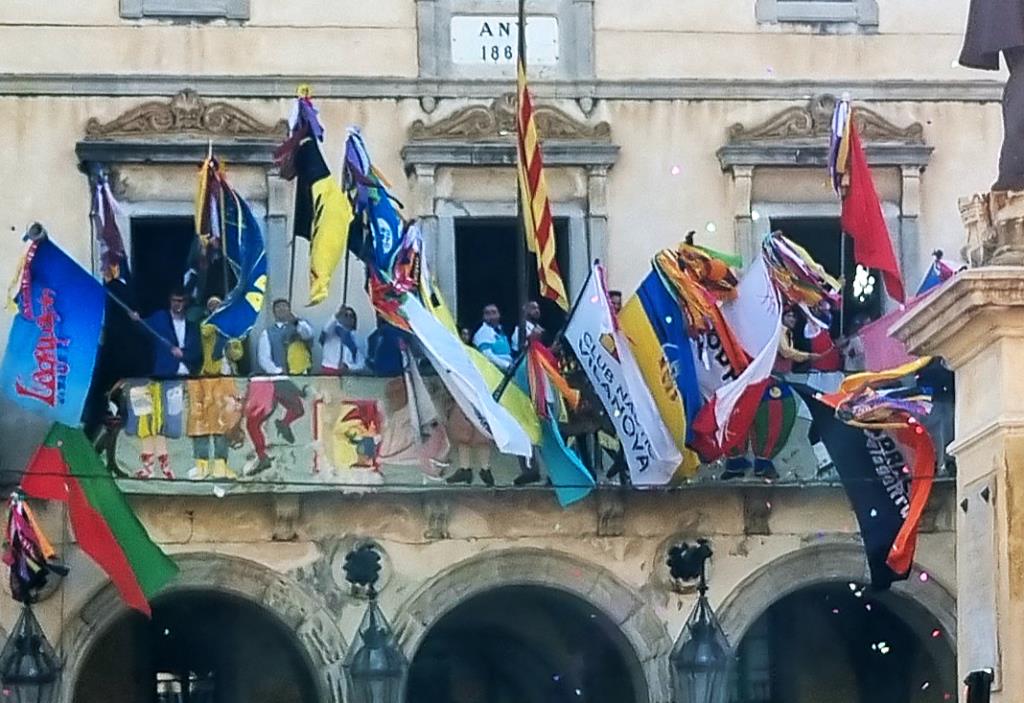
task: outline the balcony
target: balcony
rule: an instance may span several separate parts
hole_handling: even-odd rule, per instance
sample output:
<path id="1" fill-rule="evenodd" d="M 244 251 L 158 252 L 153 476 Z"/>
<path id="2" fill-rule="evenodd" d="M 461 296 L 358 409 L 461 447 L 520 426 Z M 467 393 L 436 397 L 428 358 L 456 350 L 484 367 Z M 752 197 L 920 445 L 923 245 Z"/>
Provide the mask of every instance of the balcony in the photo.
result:
<path id="1" fill-rule="evenodd" d="M 457 424 L 466 422 L 436 375 L 423 377 L 433 403 L 420 403 L 420 418 L 410 411 L 404 379 L 364 376 L 230 377 L 165 381 L 132 378 L 121 383 L 113 397 L 119 412 L 108 421 L 96 444 L 124 491 L 143 494 L 200 495 L 235 493 L 374 492 L 409 492 L 467 490 L 523 490 L 512 485 L 520 472 L 518 458 L 490 452 L 495 487 L 486 487 L 475 473 L 472 485 L 448 485 L 445 480 L 455 469 Z M 774 459 L 778 478 L 758 477 L 751 468 L 744 476 L 723 481 L 724 462 L 705 464 L 694 477 L 664 487 L 644 488 L 659 491 L 718 486 L 823 486 L 839 484 L 834 469 L 822 468 L 807 436 L 811 423 L 798 412 L 790 435 Z M 950 442 L 952 402 L 938 404 L 928 425 L 934 434 L 947 433 L 942 444 Z M 587 440 L 592 452 L 582 452 L 589 467 L 593 453 L 599 453 L 598 484 L 619 484 L 605 477 L 613 459 L 610 452 L 594 451 L 593 432 Z M 951 464 L 942 459 L 936 476 L 951 478 Z M 422 408 L 437 410 L 433 419 Z M 542 482 L 534 488 L 548 490 Z"/>

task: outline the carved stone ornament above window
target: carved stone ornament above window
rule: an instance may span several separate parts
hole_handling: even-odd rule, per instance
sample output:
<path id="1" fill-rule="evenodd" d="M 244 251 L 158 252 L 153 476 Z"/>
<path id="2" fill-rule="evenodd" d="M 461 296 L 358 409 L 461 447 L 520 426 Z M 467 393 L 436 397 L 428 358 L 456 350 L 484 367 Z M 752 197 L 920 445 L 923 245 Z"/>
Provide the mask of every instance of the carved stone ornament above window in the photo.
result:
<path id="1" fill-rule="evenodd" d="M 201 161 L 212 141 L 219 156 L 229 163 L 244 163 L 271 166 L 274 146 L 287 136 L 287 122 L 282 120 L 273 125 L 266 124 L 239 108 L 223 101 L 206 102 L 193 89 L 184 89 L 168 100 L 145 102 L 106 123 L 91 117 L 85 125 L 85 138 L 75 146 L 80 162 L 123 163 L 189 163 Z"/>
<path id="2" fill-rule="evenodd" d="M 90 118 L 86 125 L 86 136 L 92 138 L 163 136 L 176 134 L 206 136 L 241 137 L 283 139 L 287 133 L 287 123 L 283 120 L 272 126 L 263 123 L 240 109 L 225 102 L 206 102 L 192 89 L 184 89 L 166 102 L 148 102 L 133 108 L 110 122 L 102 123 L 95 118 Z"/>
<path id="3" fill-rule="evenodd" d="M 479 141 L 512 139 L 516 130 L 516 101 L 514 93 L 508 93 L 492 101 L 488 106 L 478 105 L 466 107 L 429 126 L 421 120 L 414 121 L 409 131 L 410 140 L 446 139 Z M 537 105 L 534 113 L 538 131 L 544 139 L 587 140 L 607 142 L 611 140 L 610 126 L 606 121 L 591 125 L 576 120 L 562 110 L 551 106 Z"/>
<path id="4" fill-rule="evenodd" d="M 751 127 L 736 123 L 727 129 L 727 144 L 718 150 L 718 157 L 724 170 L 740 166 L 748 167 L 765 166 L 824 166 L 827 162 L 827 152 L 832 116 L 837 100 L 836 96 L 824 94 L 814 97 L 804 106 L 790 107 Z M 925 143 L 923 126 L 916 122 L 902 128 L 872 110 L 854 103 L 853 110 L 853 121 L 865 145 L 869 161 L 872 165 L 913 166 L 923 169 L 927 164 L 933 149 Z"/>
<path id="5" fill-rule="evenodd" d="M 813 97 L 806 106 L 788 108 L 756 126 L 748 128 L 741 124 L 735 124 L 729 128 L 729 142 L 775 141 L 782 139 L 828 137 L 837 98 L 831 94 Z M 924 144 L 923 128 L 920 123 L 914 123 L 906 127 L 899 127 L 870 109 L 856 106 L 853 112 L 853 122 L 864 141 L 891 141 Z"/>
<path id="6" fill-rule="evenodd" d="M 509 92 L 486 105 L 467 106 L 429 125 L 420 119 L 412 123 L 408 133 L 409 141 L 401 152 L 408 173 L 421 167 L 452 166 L 507 166 L 515 164 L 515 94 Z M 552 106 L 535 104 L 535 119 L 542 143 L 545 164 L 551 166 L 579 166 L 607 169 L 616 162 L 619 147 L 611 142 L 611 126 L 606 122 L 591 124 L 578 120 L 562 110 Z"/>

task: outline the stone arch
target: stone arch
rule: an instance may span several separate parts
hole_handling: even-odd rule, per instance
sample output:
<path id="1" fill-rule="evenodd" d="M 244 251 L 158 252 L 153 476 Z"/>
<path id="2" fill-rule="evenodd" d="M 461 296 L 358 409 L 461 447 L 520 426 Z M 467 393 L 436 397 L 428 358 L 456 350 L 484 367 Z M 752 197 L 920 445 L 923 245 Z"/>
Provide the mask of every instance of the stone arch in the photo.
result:
<path id="1" fill-rule="evenodd" d="M 646 692 L 650 703 L 668 703 L 672 700 L 671 685 L 667 656 L 673 645 L 664 624 L 649 605 L 637 592 L 600 566 L 568 554 L 539 549 L 515 549 L 495 552 L 487 552 L 456 564 L 439 573 L 414 594 L 395 617 L 395 628 L 405 652 L 411 661 L 430 628 L 457 606 L 472 597 L 496 588 L 512 586 L 539 586 L 558 590 L 580 598 L 602 612 L 620 629 L 640 666 L 636 689 Z"/>
<path id="2" fill-rule="evenodd" d="M 854 544 L 835 543 L 815 545 L 798 549 L 770 562 L 753 572 L 728 594 L 716 611 L 731 644 L 736 646 L 751 625 L 773 604 L 787 595 L 814 585 L 838 581 L 865 583 L 870 581 L 862 546 Z M 956 601 L 954 595 L 936 579 L 930 576 L 924 581 L 920 580 L 921 569 L 915 565 L 908 581 L 894 583 L 889 592 L 876 592 L 873 597 L 888 605 L 916 631 L 929 616 L 939 623 L 944 635 L 939 646 L 951 648 L 955 655 L 956 629 Z M 909 600 L 916 608 L 904 607 Z"/>
<path id="3" fill-rule="evenodd" d="M 290 578 L 261 564 L 236 557 L 200 552 L 172 556 L 181 572 L 159 595 L 191 591 L 212 591 L 239 597 L 275 620 L 295 635 L 295 641 L 317 682 L 319 699 L 329 703 L 343 703 L 344 677 L 342 667 L 347 644 L 336 623 L 337 619 L 318 598 Z M 60 700 L 72 700 L 79 673 L 96 641 L 127 611 L 114 586 L 108 583 L 65 623 L 61 640 L 65 660 Z"/>

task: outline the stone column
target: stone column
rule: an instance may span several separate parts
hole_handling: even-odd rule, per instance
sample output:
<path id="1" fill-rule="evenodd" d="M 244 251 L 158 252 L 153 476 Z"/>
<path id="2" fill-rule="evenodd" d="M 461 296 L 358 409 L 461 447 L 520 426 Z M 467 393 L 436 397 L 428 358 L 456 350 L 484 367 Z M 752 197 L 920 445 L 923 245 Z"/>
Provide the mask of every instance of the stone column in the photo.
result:
<path id="1" fill-rule="evenodd" d="M 587 168 L 587 198 L 588 210 L 586 214 L 589 239 L 588 244 L 588 266 L 595 259 L 600 259 L 607 264 L 608 252 L 608 217 L 607 188 L 608 166 L 592 166 Z"/>
<path id="2" fill-rule="evenodd" d="M 274 173 L 267 175 L 267 206 L 265 239 L 267 252 L 268 278 L 267 303 L 277 298 L 288 298 L 289 271 L 291 238 L 288 223 L 288 215 L 291 205 L 291 185 Z"/>
<path id="3" fill-rule="evenodd" d="M 960 681 L 969 671 L 990 668 L 995 672 L 993 703 L 1024 703 L 1024 533 L 1024 374 L 1021 370 L 1024 353 L 1024 266 L 982 266 L 962 273 L 899 323 L 893 333 L 915 354 L 943 355 L 956 374 L 956 438 L 949 451 L 957 460 L 957 504 L 958 664 Z"/>
<path id="4" fill-rule="evenodd" d="M 438 269 L 439 223 L 435 210 L 436 182 L 436 166 L 432 164 L 414 164 L 411 169 L 410 178 L 411 201 L 410 205 L 413 217 L 417 218 L 426 249 L 427 255 L 426 259 L 428 268 L 436 275 Z"/>

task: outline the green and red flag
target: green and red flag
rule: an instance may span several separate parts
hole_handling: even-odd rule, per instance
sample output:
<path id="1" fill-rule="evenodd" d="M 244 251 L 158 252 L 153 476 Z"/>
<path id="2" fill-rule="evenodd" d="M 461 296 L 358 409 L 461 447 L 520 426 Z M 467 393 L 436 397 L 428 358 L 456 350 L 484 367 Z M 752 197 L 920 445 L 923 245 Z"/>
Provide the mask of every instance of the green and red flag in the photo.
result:
<path id="1" fill-rule="evenodd" d="M 79 545 L 110 578 L 128 606 L 151 616 L 149 599 L 177 574 L 177 566 L 151 539 L 82 430 L 55 423 L 29 463 L 20 485 L 26 494 L 35 498 L 67 502 L 71 526 Z"/>

